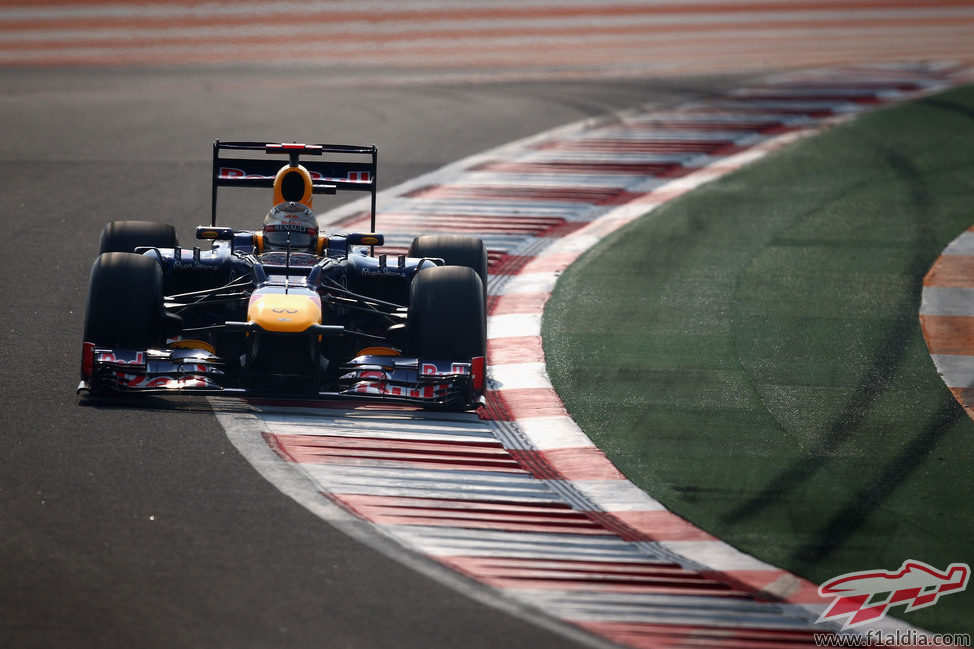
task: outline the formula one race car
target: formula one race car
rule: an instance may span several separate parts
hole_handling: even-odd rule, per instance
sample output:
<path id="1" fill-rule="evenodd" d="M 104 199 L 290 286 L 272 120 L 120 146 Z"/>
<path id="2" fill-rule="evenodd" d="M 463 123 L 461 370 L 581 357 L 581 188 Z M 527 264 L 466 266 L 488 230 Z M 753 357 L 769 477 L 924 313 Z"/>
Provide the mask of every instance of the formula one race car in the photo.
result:
<path id="1" fill-rule="evenodd" d="M 83 342 L 81 390 L 105 396 L 126 393 L 210 393 L 306 399 L 367 399 L 459 410 L 478 406 L 484 394 L 487 254 L 481 239 L 454 235 L 430 235 L 415 237 L 406 255 L 374 254 L 385 238 L 375 232 L 377 147 L 216 141 L 213 146 L 212 213 L 210 225 L 197 227 L 196 238 L 211 243 L 210 249 L 180 247 L 172 225 L 141 221 L 116 221 L 104 226 L 100 254 L 92 267 Z M 312 208 L 312 194 L 333 194 L 340 190 L 371 191 L 371 232 L 322 235 Z M 273 206 L 257 232 L 217 226 L 217 188 L 226 186 L 272 188 Z M 222 151 L 234 151 L 235 157 L 221 157 Z M 285 155 L 288 161 L 267 157 Z"/>

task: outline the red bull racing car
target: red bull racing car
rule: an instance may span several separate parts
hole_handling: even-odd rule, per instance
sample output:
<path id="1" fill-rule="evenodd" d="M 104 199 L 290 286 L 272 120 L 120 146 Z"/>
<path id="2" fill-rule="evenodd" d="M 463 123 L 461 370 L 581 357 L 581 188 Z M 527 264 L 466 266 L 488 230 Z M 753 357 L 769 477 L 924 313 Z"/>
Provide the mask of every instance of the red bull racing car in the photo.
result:
<path id="1" fill-rule="evenodd" d="M 211 225 L 198 227 L 195 236 L 209 246 L 180 247 L 172 225 L 141 221 L 115 221 L 104 226 L 99 255 L 92 266 L 84 332 L 80 390 L 107 396 L 129 393 L 208 393 L 296 398 L 381 400 L 444 409 L 468 409 L 481 403 L 485 378 L 485 307 L 487 255 L 481 239 L 454 235 L 427 235 L 414 238 L 407 254 L 374 254 L 385 238 L 375 232 L 377 147 L 216 141 L 213 146 Z M 371 232 L 322 234 L 312 208 L 312 195 L 347 191 L 371 191 Z M 243 230 L 217 225 L 217 196 L 219 187 L 259 187 L 273 190 L 272 206 L 259 230 Z"/>

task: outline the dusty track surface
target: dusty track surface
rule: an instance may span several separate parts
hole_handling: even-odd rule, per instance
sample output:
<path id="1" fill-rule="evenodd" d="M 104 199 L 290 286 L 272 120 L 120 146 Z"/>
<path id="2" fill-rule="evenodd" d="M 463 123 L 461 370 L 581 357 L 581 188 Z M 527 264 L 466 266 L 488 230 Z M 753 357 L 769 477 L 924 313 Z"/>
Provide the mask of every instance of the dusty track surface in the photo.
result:
<path id="1" fill-rule="evenodd" d="M 0 112 L 5 134 L 0 160 L 0 207 L 5 231 L 0 241 L 0 391 L 0 599 L 0 646 L 35 647 L 425 647 L 566 646 L 565 639 L 459 596 L 345 537 L 270 486 L 235 452 L 203 400 L 157 401 L 126 407 L 80 406 L 74 395 L 88 272 L 103 222 L 134 217 L 172 222 L 187 244 L 194 226 L 208 217 L 210 141 L 215 138 L 341 141 L 380 145 L 380 186 L 387 187 L 475 152 L 561 124 L 652 101 L 672 105 L 739 82 L 716 78 L 645 82 L 638 75 L 812 65 L 863 60 L 970 56 L 970 3 L 948 0 L 927 3 L 863 0 L 849 11 L 829 13 L 823 2 L 749 3 L 743 12 L 723 0 L 662 12 L 619 1 L 610 14 L 589 2 L 531 2 L 520 12 L 483 2 L 484 11 L 418 16 L 407 12 L 460 5 L 454 2 L 399 2 L 400 15 L 368 13 L 377 3 L 346 3 L 340 17 L 331 3 L 281 22 L 276 3 L 124 3 L 47 0 L 5 4 L 0 12 L 0 63 L 12 67 L 0 71 Z M 318 65 L 262 69 L 30 69 L 36 65 L 264 63 L 286 54 Z M 224 204 L 229 221 L 240 226 L 257 224 L 266 205 L 248 193 Z M 508 81 L 552 76 L 619 78 L 614 81 Z M 298 47 L 275 39 L 304 27 Z M 234 25 L 212 20 L 221 8 L 236 16 Z M 420 78 L 451 78 L 453 83 L 421 82 Z M 494 78 L 472 86 L 458 80 Z"/>
<path id="2" fill-rule="evenodd" d="M 566 646 L 565 639 L 453 593 L 345 537 L 272 488 L 236 453 L 203 400 L 152 401 L 123 407 L 82 406 L 74 394 L 88 275 L 102 223 L 119 217 L 171 221 L 188 245 L 194 225 L 208 218 L 210 141 L 214 138 L 283 138 L 380 144 L 380 186 L 388 186 L 479 150 L 573 120 L 649 101 L 676 103 L 731 83 L 730 79 L 695 79 L 679 82 L 510 83 L 483 85 L 350 85 L 302 72 L 110 71 L 0 72 L 0 117 L 5 125 L 0 206 L 6 232 L 0 243 L 0 301 L 3 305 L 0 375 L 3 451 L 0 455 L 0 576 L 0 645 L 23 647 L 231 647 L 425 647 Z M 244 192 L 240 201 L 226 201 L 226 218 L 241 227 L 258 223 L 265 207 L 262 196 Z"/>

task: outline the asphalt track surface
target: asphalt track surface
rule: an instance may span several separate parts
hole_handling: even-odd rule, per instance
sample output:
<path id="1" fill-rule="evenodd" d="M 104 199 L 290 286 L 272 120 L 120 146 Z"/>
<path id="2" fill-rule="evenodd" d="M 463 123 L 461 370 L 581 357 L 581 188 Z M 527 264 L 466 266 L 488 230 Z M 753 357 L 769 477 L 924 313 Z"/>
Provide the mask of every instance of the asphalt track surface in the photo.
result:
<path id="1" fill-rule="evenodd" d="M 270 486 L 232 447 L 204 399 L 160 399 L 117 406 L 85 405 L 75 394 L 88 276 L 102 225 L 109 220 L 132 218 L 173 222 L 184 245 L 192 245 L 192 229 L 209 218 L 209 163 L 213 138 L 378 143 L 380 190 L 478 151 L 574 120 L 650 102 L 673 104 L 740 82 L 729 77 L 674 80 L 544 81 L 471 84 L 333 82 L 320 70 L 237 70 L 0 70 L 0 118 L 4 131 L 0 162 L 0 209 L 5 223 L 0 241 L 0 427 L 0 647 L 566 647 L 572 644 L 555 633 L 459 595 L 343 535 Z M 220 212 L 231 225 L 256 227 L 267 205 L 265 195 L 244 190 Z"/>

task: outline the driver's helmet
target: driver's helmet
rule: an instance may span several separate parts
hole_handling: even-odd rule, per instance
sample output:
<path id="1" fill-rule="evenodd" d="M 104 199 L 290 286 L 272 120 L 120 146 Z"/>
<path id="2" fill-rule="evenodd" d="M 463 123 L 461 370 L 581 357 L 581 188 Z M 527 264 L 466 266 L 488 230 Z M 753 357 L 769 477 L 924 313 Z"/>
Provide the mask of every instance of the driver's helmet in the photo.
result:
<path id="1" fill-rule="evenodd" d="M 319 229 L 317 218 L 311 209 L 302 203 L 292 201 L 279 203 L 272 208 L 265 217 L 263 227 L 264 249 L 279 250 L 287 249 L 289 241 L 291 250 L 314 250 L 317 244 Z"/>

